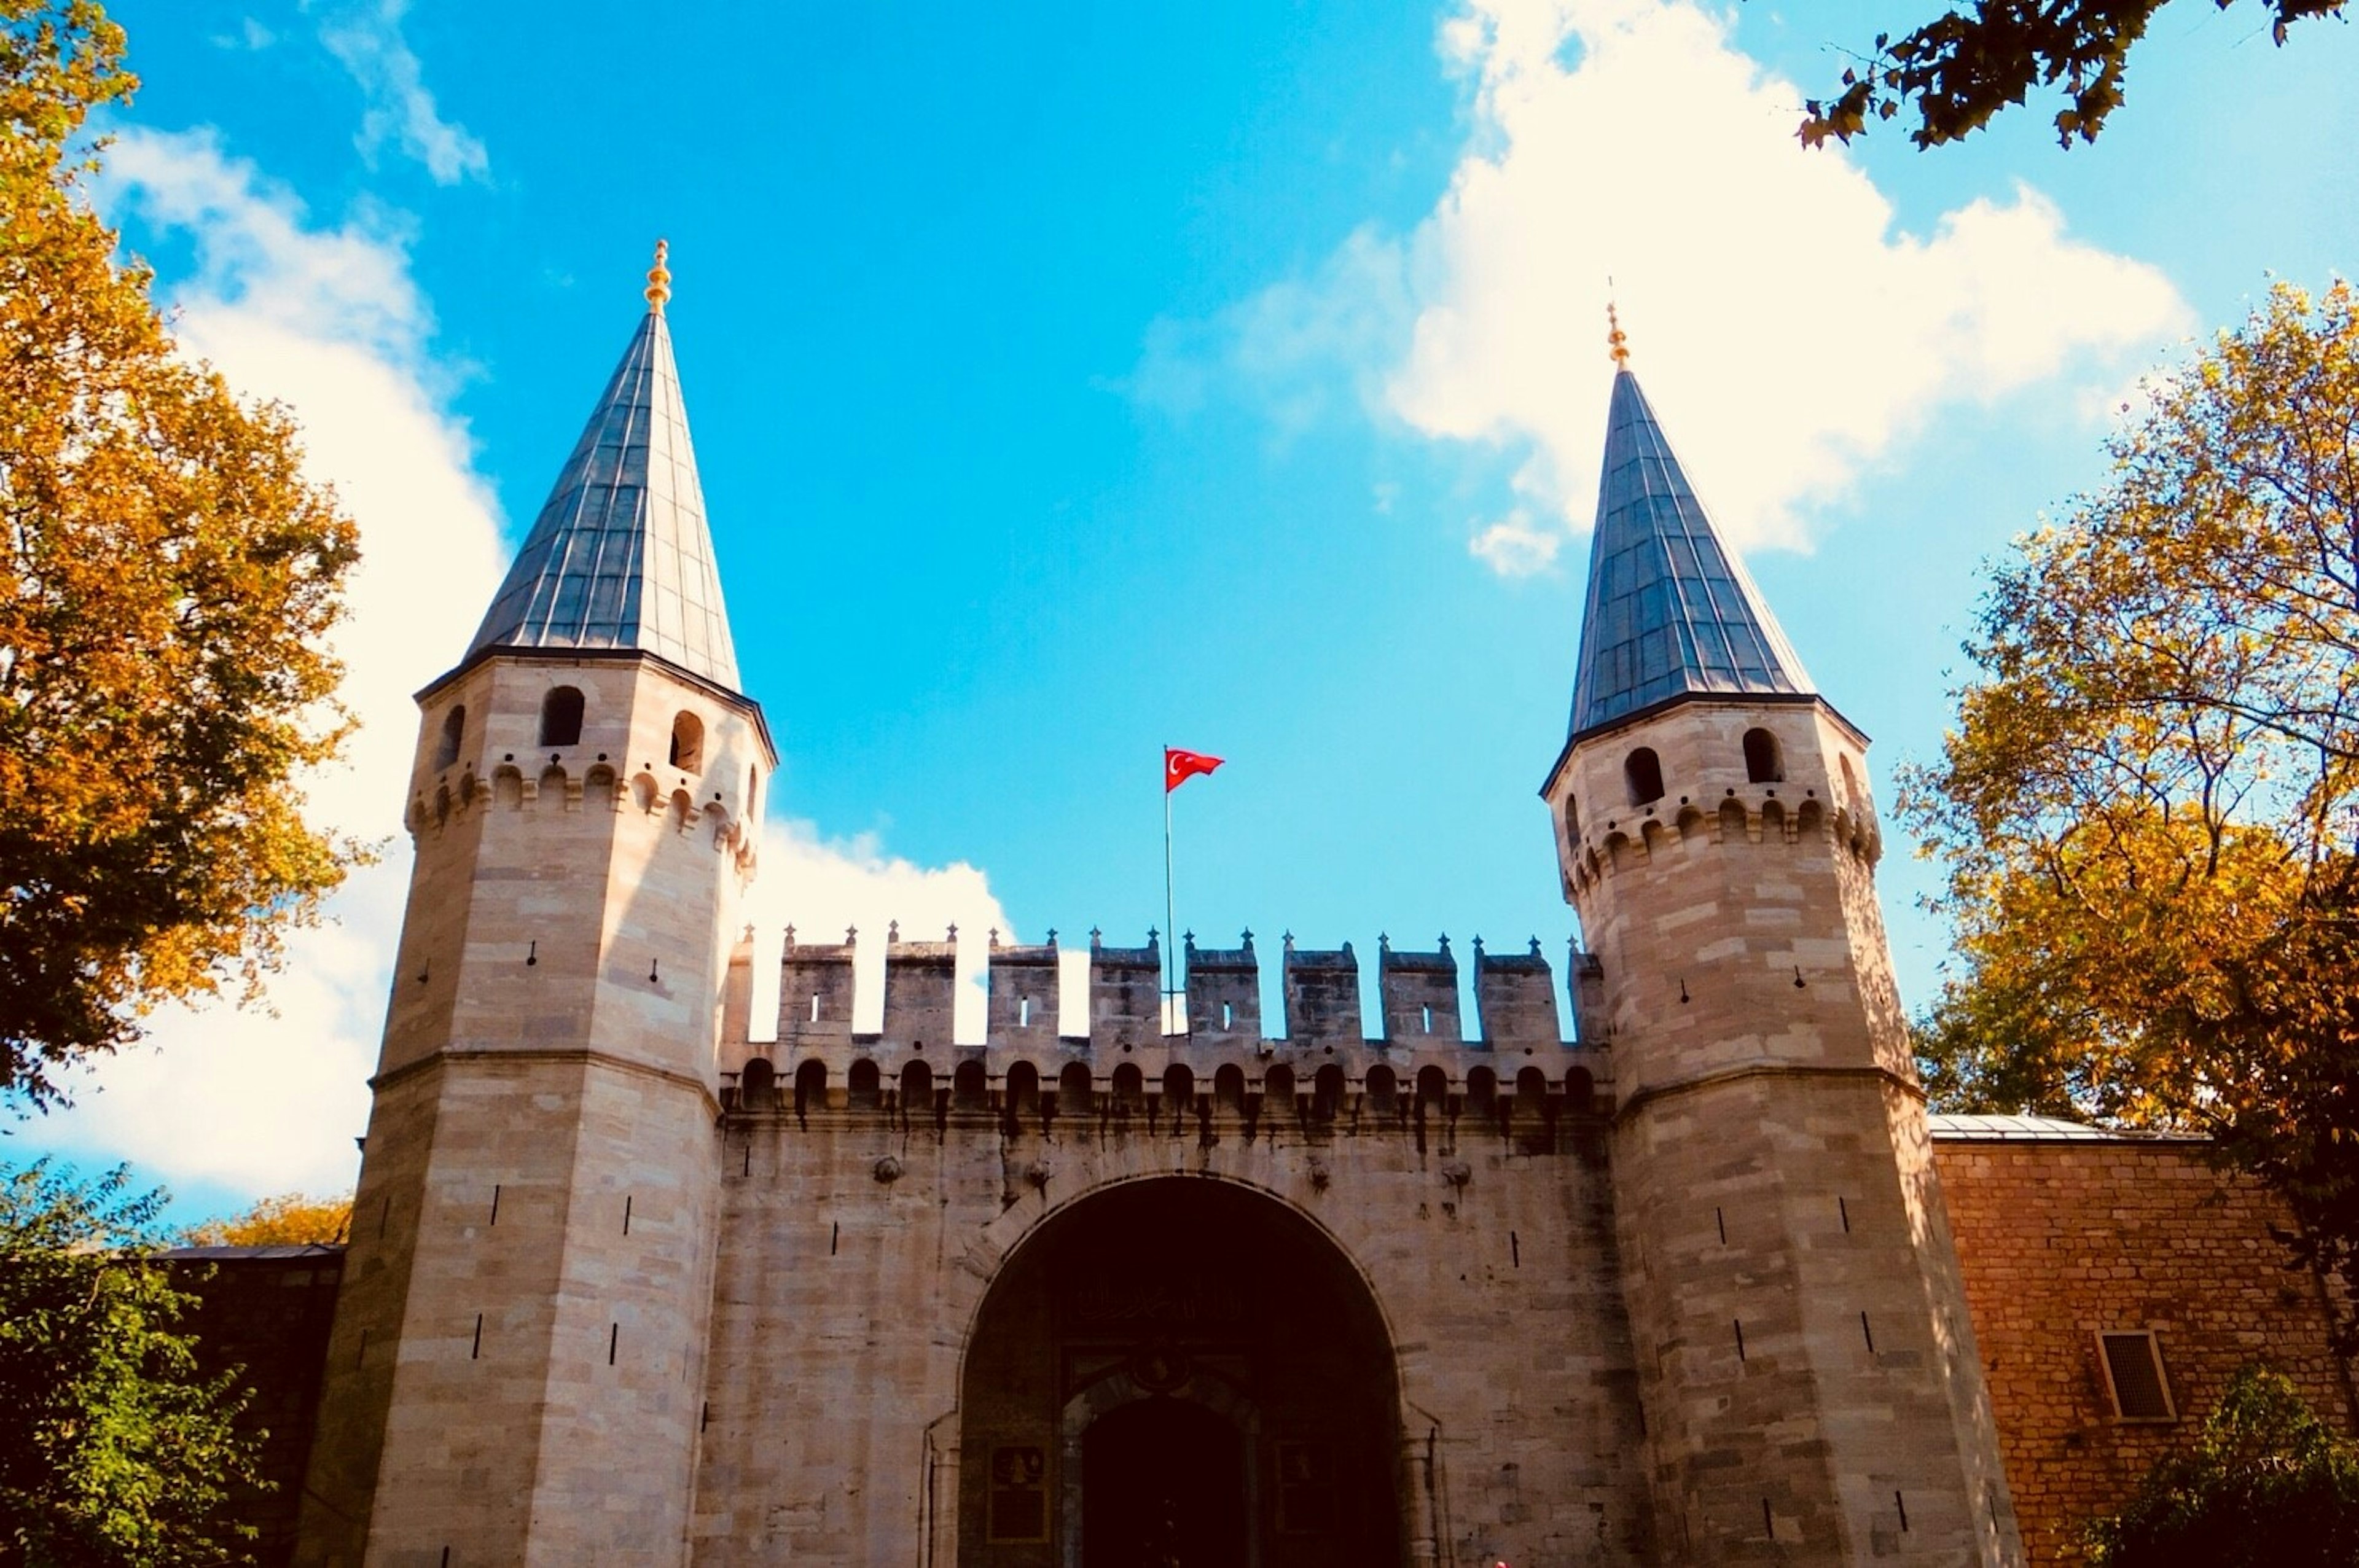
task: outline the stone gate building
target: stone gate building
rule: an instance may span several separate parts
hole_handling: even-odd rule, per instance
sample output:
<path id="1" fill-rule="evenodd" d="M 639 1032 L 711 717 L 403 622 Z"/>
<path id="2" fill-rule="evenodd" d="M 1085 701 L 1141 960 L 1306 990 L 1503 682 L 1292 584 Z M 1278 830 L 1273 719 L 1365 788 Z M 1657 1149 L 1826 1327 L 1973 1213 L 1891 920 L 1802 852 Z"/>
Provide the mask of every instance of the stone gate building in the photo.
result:
<path id="1" fill-rule="evenodd" d="M 1568 956 L 1575 1019 L 1560 1020 L 1547 954 L 1469 951 L 1476 1016 L 1460 1017 L 1460 953 L 1375 950 L 1382 1018 L 1363 1019 L 1354 949 L 1279 949 L 1283 1026 L 1262 1017 L 1256 946 L 1185 949 L 1188 1035 L 1161 1032 L 1158 947 L 1091 946 L 1087 1016 L 1060 1018 L 1055 946 L 993 948 L 984 1042 L 956 1040 L 950 945 L 891 943 L 881 1033 L 854 1030 L 852 943 L 786 946 L 776 1020 L 758 1020 L 740 910 L 774 752 L 761 708 L 741 688 L 668 330 L 660 256 L 645 317 L 469 650 L 427 690 L 407 814 L 417 858 L 304 1498 L 298 1562 L 427 1568 L 517 1563 L 1161 1565 L 2022 1563 L 2023 1542 L 1872 883 L 1882 839 L 1860 734 L 1814 689 L 1739 562 L 1712 531 L 1627 363 L 1616 363 L 1570 738 L 1543 781 L 1560 868 L 1587 946 Z"/>

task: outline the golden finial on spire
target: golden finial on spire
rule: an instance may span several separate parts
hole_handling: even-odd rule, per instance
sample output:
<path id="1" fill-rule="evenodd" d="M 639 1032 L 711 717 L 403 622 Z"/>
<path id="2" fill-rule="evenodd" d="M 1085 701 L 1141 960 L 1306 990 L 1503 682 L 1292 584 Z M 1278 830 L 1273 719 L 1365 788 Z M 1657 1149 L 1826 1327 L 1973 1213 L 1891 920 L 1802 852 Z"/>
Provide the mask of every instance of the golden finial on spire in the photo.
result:
<path id="1" fill-rule="evenodd" d="M 655 246 L 654 264 L 647 274 L 647 285 L 644 292 L 652 311 L 661 313 L 671 294 L 671 274 L 668 267 L 668 241 L 659 239 Z"/>
<path id="2" fill-rule="evenodd" d="M 1618 370 L 1626 367 L 1629 356 L 1626 335 L 1620 327 L 1615 304 L 1608 302 L 1609 332 L 1607 340 L 1611 357 Z"/>

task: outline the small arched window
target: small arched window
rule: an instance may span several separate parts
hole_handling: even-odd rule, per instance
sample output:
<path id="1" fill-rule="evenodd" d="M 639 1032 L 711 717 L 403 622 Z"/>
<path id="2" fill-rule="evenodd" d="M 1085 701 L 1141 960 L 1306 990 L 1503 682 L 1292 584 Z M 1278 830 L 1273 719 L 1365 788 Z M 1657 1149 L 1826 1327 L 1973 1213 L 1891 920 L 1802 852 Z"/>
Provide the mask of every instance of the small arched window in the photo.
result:
<path id="1" fill-rule="evenodd" d="M 542 747 L 564 747 L 580 743 L 584 714 L 584 698 L 581 689 L 569 686 L 560 686 L 550 689 L 545 696 L 540 715 L 539 743 Z"/>
<path id="2" fill-rule="evenodd" d="M 457 763 L 462 741 L 465 725 L 466 710 L 463 705 L 456 705 L 450 709 L 443 721 L 435 754 L 434 767 L 439 770 Z"/>
<path id="3" fill-rule="evenodd" d="M 1568 842 L 1578 846 L 1582 838 L 1577 803 L 1571 795 L 1568 795 L 1564 803 L 1564 820 Z"/>
<path id="4" fill-rule="evenodd" d="M 775 1066 L 769 1059 L 757 1056 L 747 1062 L 741 1075 L 741 1102 L 748 1110 L 771 1108 L 775 1102 Z"/>
<path id="5" fill-rule="evenodd" d="M 1085 1113 L 1090 1109 L 1094 1092 L 1093 1077 L 1089 1065 L 1079 1062 L 1069 1062 L 1061 1070 L 1059 1077 L 1058 1097 L 1059 1109 L 1071 1113 Z"/>
<path id="6" fill-rule="evenodd" d="M 901 1107 L 905 1112 L 913 1112 L 930 1108 L 932 1096 L 932 1076 L 929 1066 L 924 1061 L 913 1060 L 907 1064 L 900 1076 Z"/>
<path id="7" fill-rule="evenodd" d="M 1136 1107 L 1144 1100 L 1144 1074 L 1136 1063 L 1123 1063 L 1116 1066 L 1112 1076 L 1111 1086 L 1115 1105 L 1119 1108 Z"/>
<path id="8" fill-rule="evenodd" d="M 1783 780 L 1782 760 L 1777 738 L 1766 729 L 1753 727 L 1744 733 L 1742 743 L 1748 782 L 1756 784 L 1777 783 Z"/>
<path id="9" fill-rule="evenodd" d="M 1545 1104 L 1549 1087 L 1545 1073 L 1538 1066 L 1527 1066 L 1518 1072 L 1516 1086 L 1516 1097 L 1520 1108 L 1534 1108 Z"/>
<path id="10" fill-rule="evenodd" d="M 1005 1079 L 1006 1108 L 1012 1116 L 1027 1117 L 1038 1113 L 1039 1101 L 1038 1071 L 1031 1064 L 1020 1061 L 1010 1065 Z"/>
<path id="11" fill-rule="evenodd" d="M 1343 1067 L 1329 1062 L 1319 1068 L 1313 1078 L 1313 1115 L 1321 1121 L 1333 1119 L 1341 1110 L 1346 1091 L 1346 1081 Z"/>
<path id="12" fill-rule="evenodd" d="M 984 1108 L 988 1102 L 986 1068 L 982 1061 L 970 1059 L 958 1064 L 952 1075 L 954 1105 L 962 1109 Z"/>
<path id="13" fill-rule="evenodd" d="M 1435 1065 L 1420 1068 L 1417 1076 L 1417 1099 L 1422 1105 L 1441 1105 L 1447 1100 L 1448 1080 L 1442 1069 Z"/>
<path id="14" fill-rule="evenodd" d="M 1162 1105 L 1169 1114 L 1177 1117 L 1192 1108 L 1194 1097 L 1192 1071 L 1184 1065 L 1176 1063 L 1168 1066 L 1164 1075 L 1162 1087 Z"/>
<path id="15" fill-rule="evenodd" d="M 1380 1114 L 1389 1115 L 1394 1111 L 1397 1099 L 1397 1079 L 1393 1071 L 1386 1065 L 1378 1065 L 1370 1068 L 1364 1078 L 1364 1091 L 1371 1108 Z"/>
<path id="16" fill-rule="evenodd" d="M 704 727 L 696 714 L 683 710 L 677 715 L 672 729 L 669 753 L 670 764 L 680 771 L 690 773 L 701 773 Z"/>
<path id="17" fill-rule="evenodd" d="M 1665 793 L 1660 762 L 1654 749 L 1641 746 L 1630 753 L 1625 763 L 1625 774 L 1631 806 L 1645 806 L 1661 798 Z"/>
<path id="18" fill-rule="evenodd" d="M 853 1063 L 848 1075 L 848 1095 L 851 1105 L 856 1108 L 873 1108 L 879 1102 L 881 1073 L 878 1065 L 874 1060 L 864 1058 Z"/>
<path id="19" fill-rule="evenodd" d="M 758 764 L 749 764 L 744 815 L 749 820 L 758 817 L 760 777 Z"/>

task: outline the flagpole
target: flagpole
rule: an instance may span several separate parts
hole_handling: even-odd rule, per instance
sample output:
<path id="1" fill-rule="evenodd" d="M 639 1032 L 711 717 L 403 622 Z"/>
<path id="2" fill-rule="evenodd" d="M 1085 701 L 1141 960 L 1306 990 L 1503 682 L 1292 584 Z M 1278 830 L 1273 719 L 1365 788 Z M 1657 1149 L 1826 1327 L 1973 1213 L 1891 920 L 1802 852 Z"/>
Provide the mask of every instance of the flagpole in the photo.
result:
<path id="1" fill-rule="evenodd" d="M 1165 935 L 1165 988 L 1163 1000 L 1163 1016 L 1158 1022 L 1158 1033 L 1169 1033 L 1170 999 L 1176 990 L 1176 955 L 1174 929 L 1174 907 L 1170 751 L 1167 745 L 1164 753 L 1165 838 L 1167 900 L 1167 925 Z"/>

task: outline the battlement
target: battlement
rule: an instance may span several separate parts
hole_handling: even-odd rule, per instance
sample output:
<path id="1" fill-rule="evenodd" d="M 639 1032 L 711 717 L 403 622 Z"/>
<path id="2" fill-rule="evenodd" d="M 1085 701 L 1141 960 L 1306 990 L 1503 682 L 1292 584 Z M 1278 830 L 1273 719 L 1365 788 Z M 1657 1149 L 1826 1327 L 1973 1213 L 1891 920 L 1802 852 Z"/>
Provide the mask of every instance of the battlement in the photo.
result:
<path id="1" fill-rule="evenodd" d="M 838 944 L 804 944 L 790 928 L 783 953 L 776 1044 L 748 1037 L 751 944 L 739 947 L 722 1050 L 723 1099 L 733 1113 L 927 1107 L 927 1114 L 1037 1103 L 1046 1086 L 1071 1102 L 1085 1095 L 1143 1110 L 1191 1098 L 1200 1084 L 1237 1112 L 1266 1097 L 1303 1097 L 1305 1112 L 1364 1102 L 1392 1117 L 1412 1105 L 1490 1108 L 1503 1091 L 1523 1096 L 1535 1114 L 1546 1104 L 1591 1106 L 1612 1081 L 1605 1052 L 1563 1039 L 1551 968 L 1535 938 L 1528 952 L 1495 956 L 1474 942 L 1475 1032 L 1461 1026 L 1458 963 L 1446 936 L 1432 952 L 1400 951 L 1380 938 L 1377 961 L 1383 1033 L 1371 1039 L 1363 1030 L 1357 956 L 1350 943 L 1331 950 L 1299 947 L 1288 935 L 1278 960 L 1286 1033 L 1264 1034 L 1259 960 L 1249 931 L 1234 949 L 1201 947 L 1185 936 L 1186 1032 L 1164 1033 L 1160 934 L 1140 947 L 1111 947 L 1092 933 L 1084 1033 L 1065 1033 L 1058 1010 L 1063 957 L 1056 943 L 1002 946 L 994 933 L 985 966 L 987 1033 L 983 1044 L 958 1044 L 952 1029 L 957 986 L 955 940 L 902 941 L 897 926 L 886 938 L 883 1027 L 870 1033 L 853 1027 L 855 932 Z M 1575 975 L 1592 973 L 1595 963 L 1575 951 Z"/>

